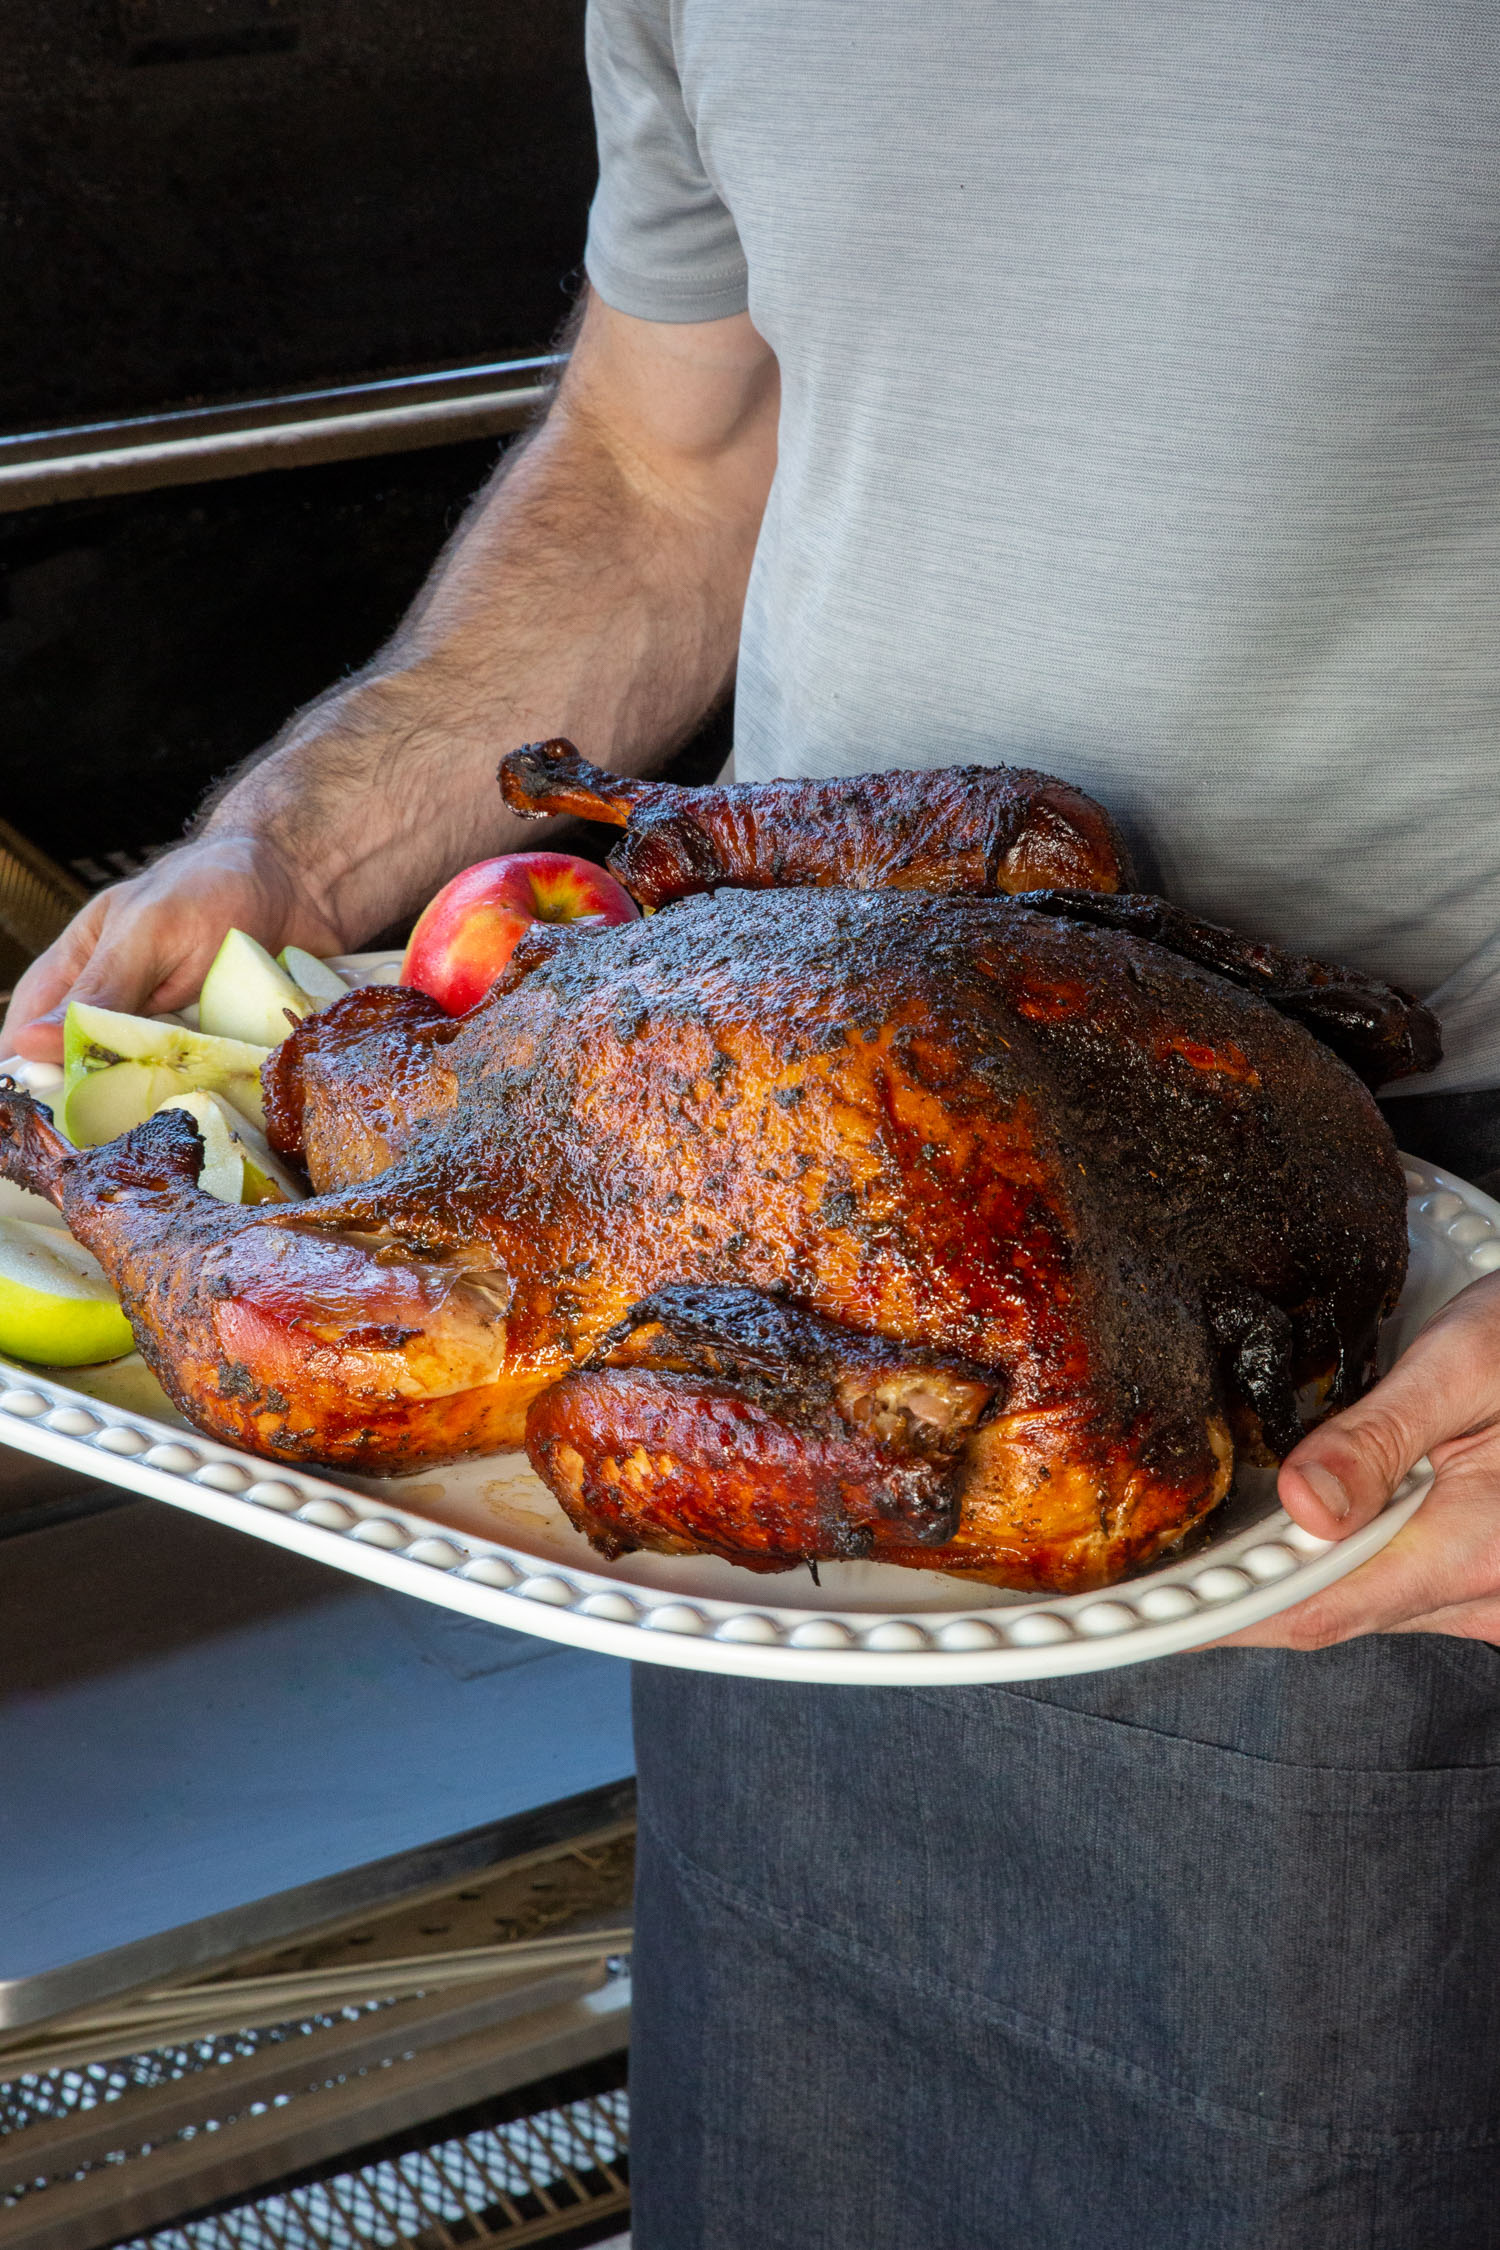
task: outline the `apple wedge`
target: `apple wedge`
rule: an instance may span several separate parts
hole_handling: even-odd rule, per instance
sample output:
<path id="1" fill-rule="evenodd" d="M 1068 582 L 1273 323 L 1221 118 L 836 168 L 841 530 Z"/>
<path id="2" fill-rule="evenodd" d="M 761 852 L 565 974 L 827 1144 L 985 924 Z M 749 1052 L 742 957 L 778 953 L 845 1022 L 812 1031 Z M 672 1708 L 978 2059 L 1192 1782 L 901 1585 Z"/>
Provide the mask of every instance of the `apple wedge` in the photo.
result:
<path id="1" fill-rule="evenodd" d="M 230 928 L 208 970 L 198 999 L 199 1023 L 202 1033 L 269 1047 L 280 1043 L 295 1022 L 314 1012 L 314 1000 L 260 943 L 242 931 Z"/>
<path id="2" fill-rule="evenodd" d="M 160 1110 L 181 1109 L 193 1117 L 204 1143 L 204 1163 L 197 1182 L 205 1192 L 227 1203 L 253 1204 L 304 1200 L 305 1193 L 271 1150 L 265 1137 L 218 1094 L 202 1091 L 173 1096 Z"/>
<path id="3" fill-rule="evenodd" d="M 18 1218 L 0 1217 L 0 1352 L 32 1364 L 73 1366 L 117 1359 L 135 1348 L 130 1327 L 106 1278 L 92 1254 L 59 1229 Z"/>
<path id="4" fill-rule="evenodd" d="M 258 1127 L 264 1126 L 259 1072 L 270 1051 L 268 1047 L 189 1030 L 160 1019 L 141 1017 L 74 1002 L 67 1011 L 64 1036 L 64 1082 L 57 1114 L 60 1128 L 76 1146 L 97 1146 L 140 1123 L 174 1096 L 199 1090 L 220 1093 Z"/>
<path id="5" fill-rule="evenodd" d="M 346 995 L 351 988 L 340 974 L 323 961 L 300 947 L 288 946 L 277 957 L 281 967 L 311 1001 L 316 1011 Z"/>

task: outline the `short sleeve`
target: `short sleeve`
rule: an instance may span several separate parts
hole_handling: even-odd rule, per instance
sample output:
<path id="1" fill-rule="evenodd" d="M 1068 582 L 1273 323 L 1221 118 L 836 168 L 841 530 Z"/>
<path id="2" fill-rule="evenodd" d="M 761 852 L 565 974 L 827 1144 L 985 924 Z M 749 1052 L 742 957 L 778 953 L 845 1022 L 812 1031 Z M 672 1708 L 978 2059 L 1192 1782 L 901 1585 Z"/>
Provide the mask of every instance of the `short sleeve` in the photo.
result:
<path id="1" fill-rule="evenodd" d="M 707 176 L 684 98 L 673 47 L 670 0 L 588 0 L 587 49 L 598 142 L 600 177 L 590 216 L 585 263 L 590 282 L 609 306 L 637 317 L 672 322 L 707 320 L 742 312 L 747 306 L 747 268 L 734 220 Z"/>

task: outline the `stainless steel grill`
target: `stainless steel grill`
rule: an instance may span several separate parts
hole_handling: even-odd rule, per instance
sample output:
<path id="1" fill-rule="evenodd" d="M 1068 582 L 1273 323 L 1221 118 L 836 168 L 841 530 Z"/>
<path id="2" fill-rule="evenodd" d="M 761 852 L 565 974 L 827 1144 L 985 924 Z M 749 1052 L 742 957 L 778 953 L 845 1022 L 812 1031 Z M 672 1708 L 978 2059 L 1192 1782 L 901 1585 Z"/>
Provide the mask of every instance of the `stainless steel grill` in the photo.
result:
<path id="1" fill-rule="evenodd" d="M 276 2213 L 285 2202 L 296 2241 L 411 2241 L 447 2226 L 446 2246 L 494 2233 L 527 2240 L 601 2197 L 609 2212 L 628 2208 L 623 2172 L 624 2108 L 613 2096 L 599 2108 L 593 2094 L 542 2129 L 510 2121 L 455 2130 L 455 2112 L 472 2112 L 541 2078 L 623 2052 L 629 1979 L 576 1977 L 540 1981 L 511 1997 L 511 2010 L 489 2008 L 479 2031 L 419 2001 L 310 2012 L 300 2020 L 70 2069 L 26 2074 L 4 2087 L 5 2128 L 0 2242 L 20 2250 L 90 2250 L 200 2223 L 186 2215 L 263 2205 L 273 2211 L 258 2242 L 288 2235 Z M 347 2213 L 366 2204 L 397 2215 L 379 2235 L 358 2232 Z M 317 2231 L 324 2207 L 346 2213 L 332 2232 Z M 395 2135 L 401 2149 L 359 2160 Z M 283 2185 L 316 2171 L 314 2185 Z"/>
<path id="2" fill-rule="evenodd" d="M 561 1850 L 542 1850 L 240 1958 L 206 1977 L 141 1989 L 9 2036 L 0 2052 L 0 2250 L 103 2250 L 126 2241 L 192 2250 L 303 2250 L 304 2245 L 422 2244 L 422 2250 L 551 2239 L 627 2211 L 623 2053 L 628 2035 L 630 1826 L 619 1822 Z"/>
<path id="3" fill-rule="evenodd" d="M 624 2167 L 628 2144 L 628 2099 L 621 2088 L 423 2148 L 132 2241 L 123 2250 L 386 2250 L 457 2250 L 457 2246 L 498 2242 L 508 2246 L 552 2240 L 630 2208 Z"/>
<path id="4" fill-rule="evenodd" d="M 287 2071 L 296 2072 L 296 2043 L 341 2021 L 354 2022 L 390 2003 L 376 2000 L 306 2017 L 299 2022 L 258 2029 L 239 2029 L 131 2055 L 72 2066 L 24 2072 L 0 2086 L 0 2142 L 44 2124 L 83 2117 L 130 2094 L 155 2091 L 272 2049 L 292 2048 L 284 2058 Z M 24 2193 L 46 2183 L 43 2177 L 12 2179 L 2 2157 L 0 2209 L 11 2209 Z M 15 2149 L 15 2162 L 29 2161 L 31 2150 Z M 102 2162 L 126 2151 L 124 2141 L 120 2151 L 109 2151 Z M 70 2176 L 80 2176 L 87 2162 L 76 2167 Z"/>
<path id="5" fill-rule="evenodd" d="M 447 2135 L 437 2126 L 430 2142 L 128 2240 L 130 2250 L 368 2250 L 370 2246 L 421 2245 L 443 2250 L 495 2240 L 515 2244 L 549 2239 L 628 2212 L 628 2097 L 619 2086 L 500 2123 Z M 195 2078 L 275 2045 L 289 2048 L 282 2065 L 295 2081 L 297 2041 L 331 2025 L 327 2017 L 73 2071 L 45 2074 L 5 2088 L 4 2131 L 86 2112 L 134 2091 Z M 0 2219 L 0 2237 L 32 2239 L 38 2192 L 61 2181 L 12 2181 L 0 2204 L 11 2220 Z M 235 2100 L 215 2102 L 212 2076 L 203 2086 L 199 2120 L 168 2137 L 180 2146 L 234 2124 Z M 123 2186 L 119 2169 L 158 2153 L 127 2131 L 121 2145 L 77 2168 L 75 2180 L 106 2170 Z M 256 2113 L 289 2105 L 295 2097 L 285 2092 L 251 2106 Z"/>
<path id="6" fill-rule="evenodd" d="M 546 404 L 565 364 L 565 355 L 547 354 L 149 416 L 0 436 L 0 512 L 351 458 L 413 450 L 523 429 Z"/>

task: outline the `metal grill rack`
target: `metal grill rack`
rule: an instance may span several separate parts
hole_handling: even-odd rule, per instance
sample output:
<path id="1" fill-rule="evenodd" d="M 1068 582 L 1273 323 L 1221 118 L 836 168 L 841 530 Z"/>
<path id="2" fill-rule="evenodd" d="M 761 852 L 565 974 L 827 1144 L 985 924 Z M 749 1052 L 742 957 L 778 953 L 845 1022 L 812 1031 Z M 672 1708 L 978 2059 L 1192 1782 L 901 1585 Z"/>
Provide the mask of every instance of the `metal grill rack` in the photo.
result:
<path id="1" fill-rule="evenodd" d="M 537 2089 L 533 2107 L 522 2093 L 509 2104 L 519 2115 L 436 2120 L 419 2139 L 412 2136 L 239 2199 L 125 2240 L 125 2250 L 315 2250 L 458 2250 L 458 2246 L 597 2240 L 600 2229 L 628 2216 L 628 2099 L 622 2083 L 568 2085 L 553 2079 Z M 312 2023 L 128 2059 L 107 2068 L 115 2092 L 194 2077 L 271 2044 L 291 2044 L 320 2028 Z M 97 2068 L 89 2073 L 64 2072 L 31 2081 L 30 2100 L 44 2115 L 63 2116 L 96 2104 L 106 2073 Z M 38 2230 L 38 2205 L 14 2184 L 0 2202 L 0 2240 L 69 2240 L 67 2221 Z M 182 2129 L 179 2144 L 210 2136 L 233 2123 L 233 2100 L 214 2102 L 215 2078 L 201 2088 L 200 2124 Z M 104 2169 L 112 2188 L 125 2188 L 119 2168 L 154 2153 L 150 2147 L 94 2160 L 78 2177 Z M 30 2107 L 19 2089 L 8 2089 L 10 2119 Z M 295 2097 L 284 2092 L 255 2108 L 288 2107 Z M 598 2067 L 569 2074 L 573 2080 L 599 2080 Z M 620 2078 L 624 2059 L 604 2076 Z"/>
<path id="2" fill-rule="evenodd" d="M 388 2250 L 456 2250 L 457 2245 L 518 2245 L 573 2237 L 627 2213 L 628 2100 L 623 2087 L 583 2096 L 498 2125 L 483 2127 L 276 2194 L 132 2241 L 124 2250 Z"/>
<path id="3" fill-rule="evenodd" d="M 627 2212 L 623 2055 L 628 2034 L 630 1825 L 623 1822 L 562 1849 L 533 1853 L 372 1916 L 351 1918 L 176 1985 L 147 1989 L 10 2037 L 0 2051 L 0 2250 L 91 2250 L 162 2240 L 178 2250 L 351 2250 L 370 2243 L 452 2250 L 458 2245 L 598 2238 L 597 2225 Z M 541 2080 L 550 2088 L 533 2103 L 520 2091 Z"/>

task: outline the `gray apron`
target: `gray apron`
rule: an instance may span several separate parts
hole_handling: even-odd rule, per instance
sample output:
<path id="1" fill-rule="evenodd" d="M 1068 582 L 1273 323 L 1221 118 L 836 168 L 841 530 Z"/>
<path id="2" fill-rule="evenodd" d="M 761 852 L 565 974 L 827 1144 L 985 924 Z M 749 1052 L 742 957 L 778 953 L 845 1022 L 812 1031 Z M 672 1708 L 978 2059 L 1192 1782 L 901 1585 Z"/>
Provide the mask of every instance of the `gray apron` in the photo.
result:
<path id="1" fill-rule="evenodd" d="M 1500 1651 L 1426 1635 L 1373 1637 L 1315 1655 L 1223 1650 L 1027 1687 L 909 1690 L 786 1687 L 642 1667 L 635 1682 L 642 1839 L 632 2085 L 636 2250 L 1500 2250 Z M 1500 1100 L 1467 1096 L 1456 1147 L 1411 1103 L 1390 1113 L 1404 1146 L 1472 1175 L 1500 1160 Z"/>

